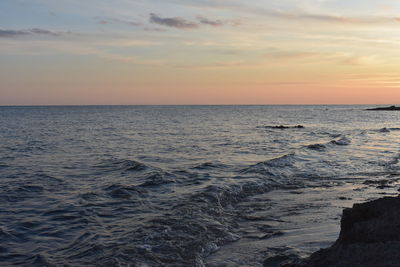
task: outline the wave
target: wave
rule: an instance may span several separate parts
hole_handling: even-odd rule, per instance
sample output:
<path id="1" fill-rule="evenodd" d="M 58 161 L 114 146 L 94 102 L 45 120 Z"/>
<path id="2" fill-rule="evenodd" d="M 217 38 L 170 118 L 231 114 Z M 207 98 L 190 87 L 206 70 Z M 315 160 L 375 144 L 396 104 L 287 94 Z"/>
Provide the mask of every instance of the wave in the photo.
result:
<path id="1" fill-rule="evenodd" d="M 28 265 L 29 266 L 38 266 L 55 267 L 55 265 L 49 263 L 48 259 L 43 255 L 41 254 L 37 254 L 33 256 L 28 258 L 26 262 Z"/>
<path id="2" fill-rule="evenodd" d="M 16 193 L 32 193 L 36 194 L 40 193 L 44 191 L 44 188 L 42 186 L 36 185 L 24 185 L 20 187 L 16 190 Z"/>
<path id="3" fill-rule="evenodd" d="M 78 242 L 69 249 L 80 255 L 70 254 L 75 257 L 71 262 L 76 259 L 79 263 L 84 257 L 93 258 L 92 252 L 100 265 L 106 265 L 161 266 L 205 266 L 204 259 L 222 246 L 240 239 L 237 228 L 238 220 L 246 220 L 233 208 L 248 197 L 265 193 L 276 188 L 297 188 L 302 185 L 294 183 L 288 183 L 282 184 L 271 179 L 259 179 L 252 181 L 237 179 L 235 184 L 201 186 L 195 192 L 191 191 L 187 193 L 183 190 L 179 198 L 169 206 L 164 206 L 153 214 L 147 205 L 145 209 L 148 215 L 143 217 L 139 220 L 135 220 L 134 226 L 130 226 L 131 230 L 122 237 L 123 242 L 116 241 L 107 248 L 102 248 L 102 244 L 96 241 L 97 246 L 90 240 L 83 240 Z M 128 211 L 133 216 L 140 216 L 131 208 L 144 200 L 151 202 L 150 193 L 143 184 L 136 185 L 113 184 L 102 187 L 100 192 L 89 192 L 83 197 L 92 211 L 101 208 L 108 210 L 110 201 L 118 200 L 118 204 L 108 216 L 127 216 Z M 292 156 L 288 156 L 270 160 L 264 164 L 279 167 Z M 147 179 L 163 181 L 169 179 L 169 175 L 155 174 Z M 125 219 L 121 222 L 133 222 Z M 100 214 L 95 217 L 105 217 Z M 128 228 L 123 226 L 123 232 Z M 64 255 L 68 252 L 65 248 Z M 248 221 L 253 220 L 249 216 Z"/>
<path id="4" fill-rule="evenodd" d="M 193 196 L 190 198 L 194 201 L 206 202 L 215 206 L 215 207 L 222 208 L 239 202 L 246 197 L 267 192 L 273 188 L 274 184 L 272 180 L 261 182 L 246 182 L 242 184 L 233 185 L 225 187 L 213 185 L 206 187 L 204 191 Z M 275 182 L 275 186 L 277 185 Z"/>
<path id="5" fill-rule="evenodd" d="M 342 146 L 346 146 L 351 144 L 351 139 L 350 139 L 346 137 L 341 137 L 340 139 L 334 140 L 329 141 L 331 142 L 323 143 L 318 143 L 307 145 L 304 147 L 311 150 L 320 151 L 324 151 L 330 144 Z"/>
<path id="6" fill-rule="evenodd" d="M 9 167 L 11 166 L 4 164 L 0 164 L 0 169 L 10 168 Z"/>
<path id="7" fill-rule="evenodd" d="M 289 154 L 288 154 L 275 158 L 271 159 L 266 161 L 260 162 L 250 166 L 249 168 L 245 169 L 245 171 L 251 171 L 260 167 L 268 166 L 273 167 L 282 167 L 291 166 L 293 163 L 295 154 L 293 153 Z"/>
<path id="8" fill-rule="evenodd" d="M 341 137 L 341 134 L 337 133 L 333 133 L 335 134 L 329 134 L 329 136 L 333 138 L 337 138 Z"/>
<path id="9" fill-rule="evenodd" d="M 139 185 L 142 187 L 157 187 L 168 184 L 177 182 L 176 181 L 176 180 L 172 178 L 167 178 L 164 174 L 159 172 L 154 172 L 156 173 L 152 173 L 145 178 L 145 182 Z"/>
<path id="10" fill-rule="evenodd" d="M 106 171 L 113 171 L 132 172 L 137 172 L 146 170 L 150 167 L 145 164 L 141 162 L 133 160 L 110 160 L 99 165 L 93 166 L 97 169 L 98 169 Z"/>
<path id="11" fill-rule="evenodd" d="M 147 169 L 149 167 L 145 164 L 134 160 L 120 160 L 122 161 L 117 161 L 110 163 L 115 166 L 117 167 L 115 168 L 125 171 L 142 171 Z"/>
<path id="12" fill-rule="evenodd" d="M 350 139 L 346 137 L 343 137 L 337 140 L 333 140 L 329 143 L 341 146 L 346 146 L 351 144 L 351 139 Z"/>
<path id="13" fill-rule="evenodd" d="M 257 163 L 248 167 L 244 169 L 239 173 L 243 174 L 247 174 L 252 173 L 258 174 L 275 177 L 278 176 L 287 176 L 288 167 L 293 167 L 294 164 L 296 160 L 295 153 L 290 153 L 292 154 L 287 154 L 280 157 L 275 158 L 265 161 Z"/>
<path id="14" fill-rule="evenodd" d="M 19 239 L 16 236 L 0 227 L 0 240 L 4 241 L 8 239 L 13 240 Z"/>
<path id="15" fill-rule="evenodd" d="M 315 144 L 311 144 L 306 146 L 306 148 L 307 148 L 311 150 L 322 151 L 326 149 L 326 144 L 317 143 Z"/>
<path id="16" fill-rule="evenodd" d="M 389 162 L 387 162 L 384 164 L 385 168 L 391 171 L 399 170 L 400 168 L 399 164 L 400 160 L 400 153 L 398 154 L 397 154 L 393 157 L 392 158 Z"/>
<path id="17" fill-rule="evenodd" d="M 223 164 L 218 162 L 204 162 L 192 168 L 198 170 L 202 170 L 217 169 L 227 167 Z"/>
<path id="18" fill-rule="evenodd" d="M 140 187 L 131 185 L 131 186 L 124 185 L 118 184 L 113 184 L 109 186 L 108 186 L 103 190 L 109 193 L 107 194 L 113 198 L 119 199 L 123 199 L 140 198 L 147 197 L 148 193 L 148 191 Z"/>
<path id="19" fill-rule="evenodd" d="M 163 215 L 150 220 L 142 230 L 141 235 L 145 235 L 147 239 L 139 239 L 143 241 L 135 244 L 135 250 L 141 249 L 142 253 L 136 255 L 137 263 L 153 265 L 172 266 L 205 266 L 203 259 L 217 250 L 222 246 L 235 241 L 241 237 L 236 233 L 237 220 L 241 217 L 233 211 L 232 207 L 247 197 L 268 192 L 273 188 L 273 183 L 269 182 L 248 182 L 227 186 L 221 186 L 211 185 L 202 189 L 197 193 L 183 199 L 172 207 L 171 211 Z"/>
<path id="20" fill-rule="evenodd" d="M 80 206 L 74 207 L 54 207 L 41 216 L 48 216 L 48 221 L 62 224 L 63 232 L 67 232 L 71 225 L 82 228 L 78 233 L 84 233 L 83 237 L 71 241 L 59 250 L 68 264 L 95 262 L 102 266 L 122 266 L 130 264 L 134 266 L 205 266 L 204 258 L 216 251 L 222 246 L 235 241 L 241 237 L 237 226 L 238 222 L 256 220 L 253 216 L 241 216 L 239 206 L 246 198 L 268 192 L 275 189 L 292 189 L 305 186 L 300 179 L 295 179 L 296 174 L 302 175 L 296 164 L 303 162 L 299 155 L 292 153 L 253 164 L 239 171 L 240 176 L 234 178 L 229 185 L 204 185 L 215 181 L 199 182 L 194 189 L 186 191 L 186 186 L 206 178 L 200 170 L 210 170 L 227 167 L 225 165 L 213 162 L 205 162 L 187 170 L 167 172 L 137 161 L 125 160 L 110 161 L 100 167 L 101 173 L 111 171 L 130 177 L 116 182 L 100 185 L 97 190 L 82 193 L 79 200 Z M 113 232 L 101 232 L 115 237 L 106 237 L 107 242 L 101 242 L 102 238 L 91 235 L 89 229 L 101 227 L 103 220 L 114 220 L 118 217 L 118 222 L 111 228 Z M 171 203 L 169 194 L 158 194 L 156 199 L 151 197 L 157 188 L 165 189 L 167 184 L 171 184 L 178 196 Z M 64 234 L 48 230 L 44 234 L 63 239 Z M 124 174 L 128 172 L 135 172 L 135 180 L 129 175 Z M 266 234 L 261 238 L 270 238 L 275 234 Z"/>

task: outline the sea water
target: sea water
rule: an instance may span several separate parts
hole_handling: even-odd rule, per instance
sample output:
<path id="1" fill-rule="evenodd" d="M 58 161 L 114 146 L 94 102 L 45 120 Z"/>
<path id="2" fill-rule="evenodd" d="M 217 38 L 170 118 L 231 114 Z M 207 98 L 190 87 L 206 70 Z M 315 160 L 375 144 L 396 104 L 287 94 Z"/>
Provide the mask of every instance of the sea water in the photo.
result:
<path id="1" fill-rule="evenodd" d="M 0 265 L 57 266 L 270 266 L 307 256 L 314 251 L 332 244 L 339 235 L 341 210 L 355 203 L 397 193 L 400 176 L 400 112 L 380 111 L 365 111 L 369 106 L 42 106 L 29 107 L 0 107 Z M 273 127 L 279 125 L 304 127 Z"/>

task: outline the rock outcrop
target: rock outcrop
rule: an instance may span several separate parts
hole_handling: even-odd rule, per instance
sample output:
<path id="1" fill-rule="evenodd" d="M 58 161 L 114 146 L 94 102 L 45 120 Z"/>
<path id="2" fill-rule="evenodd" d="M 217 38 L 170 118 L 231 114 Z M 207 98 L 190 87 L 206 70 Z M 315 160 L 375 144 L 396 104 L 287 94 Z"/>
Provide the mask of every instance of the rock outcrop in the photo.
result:
<path id="1" fill-rule="evenodd" d="M 381 107 L 368 109 L 366 110 L 373 111 L 400 111 L 400 107 L 392 106 L 388 107 Z"/>
<path id="2" fill-rule="evenodd" d="M 341 231 L 338 240 L 329 248 L 319 250 L 301 263 L 295 264 L 283 265 L 286 267 L 299 267 L 303 266 L 312 267 L 329 267 L 327 266 L 344 267 L 353 266 L 374 267 L 378 266 L 389 267 L 400 266 L 400 196 L 398 197 L 387 197 L 361 204 L 355 204 L 352 208 L 344 210 L 341 222 Z"/>

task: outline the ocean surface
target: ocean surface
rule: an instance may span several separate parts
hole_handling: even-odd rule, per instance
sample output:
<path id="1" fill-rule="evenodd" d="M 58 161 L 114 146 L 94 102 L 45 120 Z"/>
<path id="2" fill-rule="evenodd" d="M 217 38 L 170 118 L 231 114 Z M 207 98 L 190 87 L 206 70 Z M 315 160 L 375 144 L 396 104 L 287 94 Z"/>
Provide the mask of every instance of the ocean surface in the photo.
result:
<path id="1" fill-rule="evenodd" d="M 321 247 L 330 246 L 338 237 L 342 209 L 362 201 L 398 194 L 400 174 L 400 112 L 380 111 L 366 111 L 366 106 L 55 106 L 40 107 L 0 107 L 0 266 L 276 266 L 280 263 L 307 256 Z M 274 128 L 279 125 L 304 127 Z"/>

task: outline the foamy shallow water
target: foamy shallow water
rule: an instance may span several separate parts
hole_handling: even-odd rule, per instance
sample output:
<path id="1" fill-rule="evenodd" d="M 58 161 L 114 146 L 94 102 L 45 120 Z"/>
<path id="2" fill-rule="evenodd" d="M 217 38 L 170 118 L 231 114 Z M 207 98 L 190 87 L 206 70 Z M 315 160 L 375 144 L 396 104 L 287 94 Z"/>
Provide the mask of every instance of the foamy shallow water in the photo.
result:
<path id="1" fill-rule="evenodd" d="M 0 220 L 0 260 L 2 264 L 94 266 L 258 266 L 272 263 L 267 260 L 280 255 L 282 259 L 306 256 L 320 247 L 329 246 L 338 236 L 341 208 L 369 199 L 397 194 L 400 165 L 399 158 L 400 113 L 364 111 L 364 106 L 101 106 L 86 107 L 0 107 L 0 197 L 2 204 Z M 306 127 L 282 129 L 264 126 L 287 125 L 294 126 L 300 124 Z"/>

